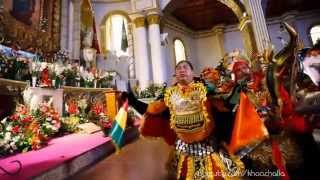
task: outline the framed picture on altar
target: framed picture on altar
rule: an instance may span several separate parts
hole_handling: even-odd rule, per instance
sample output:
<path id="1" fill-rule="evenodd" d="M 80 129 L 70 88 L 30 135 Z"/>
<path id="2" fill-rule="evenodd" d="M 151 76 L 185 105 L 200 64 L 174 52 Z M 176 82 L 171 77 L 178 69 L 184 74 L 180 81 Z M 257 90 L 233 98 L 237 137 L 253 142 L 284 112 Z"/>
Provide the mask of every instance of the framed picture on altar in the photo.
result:
<path id="1" fill-rule="evenodd" d="M 17 46 L 23 50 L 33 52 L 39 51 L 44 53 L 58 50 L 60 45 L 60 8 L 61 0 L 3 0 L 2 4 L 0 4 L 0 35 L 2 35 L 4 39 L 2 43 L 9 46 L 13 45 Z"/>

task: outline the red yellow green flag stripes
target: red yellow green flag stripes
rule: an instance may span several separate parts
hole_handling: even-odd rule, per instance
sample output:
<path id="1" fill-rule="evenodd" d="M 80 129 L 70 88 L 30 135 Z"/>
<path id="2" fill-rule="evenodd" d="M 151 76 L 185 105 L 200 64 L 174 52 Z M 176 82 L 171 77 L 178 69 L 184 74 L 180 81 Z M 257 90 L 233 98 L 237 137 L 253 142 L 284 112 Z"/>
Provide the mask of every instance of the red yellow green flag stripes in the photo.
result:
<path id="1" fill-rule="evenodd" d="M 113 125 L 109 134 L 109 138 L 110 136 L 112 139 L 112 141 L 116 148 L 117 152 L 123 147 L 124 143 L 124 134 L 126 126 L 127 119 L 128 105 L 128 101 L 127 99 L 120 109 L 116 116 L 114 122 L 113 120 Z"/>

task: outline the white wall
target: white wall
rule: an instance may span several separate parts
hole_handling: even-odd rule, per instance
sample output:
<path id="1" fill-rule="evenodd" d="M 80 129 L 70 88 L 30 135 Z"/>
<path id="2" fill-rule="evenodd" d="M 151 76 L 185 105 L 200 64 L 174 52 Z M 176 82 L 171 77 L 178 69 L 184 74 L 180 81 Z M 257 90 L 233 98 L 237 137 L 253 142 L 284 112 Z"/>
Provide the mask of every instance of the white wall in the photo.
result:
<path id="1" fill-rule="evenodd" d="M 216 35 L 212 36 L 196 39 L 194 40 L 195 42 L 197 53 L 197 62 L 198 62 L 197 66 L 200 71 L 206 67 L 213 67 L 217 66 L 219 61 L 223 56 L 221 53 L 221 52 L 218 39 Z"/>
<path id="2" fill-rule="evenodd" d="M 167 44 L 164 48 L 165 54 L 165 60 L 167 61 L 168 75 L 168 79 L 170 79 L 174 73 L 174 69 L 176 62 L 175 63 L 174 47 L 173 42 L 175 38 L 178 38 L 182 40 L 185 46 L 186 53 L 187 59 L 188 60 L 195 64 L 197 64 L 196 57 L 197 52 L 195 46 L 194 41 L 191 37 L 184 33 L 179 32 L 166 27 L 163 29 L 163 33 L 168 33 L 168 46 Z M 195 65 L 195 69 L 197 66 Z"/>
<path id="3" fill-rule="evenodd" d="M 128 2 L 109 3 L 93 3 L 93 8 L 95 13 L 96 23 L 98 27 L 101 24 L 104 17 L 106 15 L 111 12 L 116 10 L 120 10 L 128 13 L 128 15 L 131 11 L 131 6 L 130 1 L 126 1 Z"/>
<path id="4" fill-rule="evenodd" d="M 235 49 L 244 49 L 243 41 L 242 36 L 240 31 L 232 27 L 230 28 L 226 28 L 224 36 L 224 44 L 225 52 L 227 53 L 231 52 Z"/>
<path id="5" fill-rule="evenodd" d="M 164 32 L 169 33 L 168 37 L 169 43 L 166 49 L 166 58 L 169 63 L 168 69 L 170 69 L 169 72 L 173 74 L 174 70 L 174 65 L 175 61 L 174 52 L 173 39 L 177 37 L 183 40 L 186 49 L 187 59 L 194 64 L 195 71 L 198 75 L 204 67 L 212 66 L 216 66 L 220 60 L 223 56 L 221 53 L 219 44 L 217 36 L 214 35 L 206 37 L 200 38 L 195 38 L 191 37 L 191 35 L 174 30 L 170 28 L 164 28 Z M 240 32 L 232 26 L 230 28 L 226 28 L 224 48 L 225 48 L 225 52 L 230 52 L 234 49 L 238 48 L 239 49 L 243 49 L 242 37 Z"/>

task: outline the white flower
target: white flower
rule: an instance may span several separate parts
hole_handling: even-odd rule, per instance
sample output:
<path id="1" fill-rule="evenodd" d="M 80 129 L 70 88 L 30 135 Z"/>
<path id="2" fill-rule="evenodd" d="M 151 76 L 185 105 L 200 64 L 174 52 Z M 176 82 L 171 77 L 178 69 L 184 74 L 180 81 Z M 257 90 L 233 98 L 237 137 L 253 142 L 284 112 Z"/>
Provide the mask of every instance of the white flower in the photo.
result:
<path id="1" fill-rule="evenodd" d="M 0 122 L 3 124 L 5 124 L 7 120 L 7 117 L 5 118 Z"/>
<path id="2" fill-rule="evenodd" d="M 67 64 L 66 68 L 67 66 L 67 69 L 71 70 L 72 69 L 72 65 L 71 64 Z"/>
<path id="3" fill-rule="evenodd" d="M 8 150 L 10 147 L 9 143 L 8 145 L 7 143 L 4 147 L 4 150 Z"/>
<path id="4" fill-rule="evenodd" d="M 17 135 L 18 136 L 14 136 L 12 139 L 13 142 L 18 142 L 21 138 L 21 136 Z"/>
<path id="5" fill-rule="evenodd" d="M 55 68 L 55 70 L 54 70 L 56 74 L 57 75 L 61 75 L 65 69 L 64 65 L 60 63 L 56 63 Z"/>
<path id="6" fill-rule="evenodd" d="M 4 146 L 5 145 L 5 141 L 1 139 L 0 140 L 0 147 Z"/>
<path id="7" fill-rule="evenodd" d="M 48 117 L 47 120 L 48 121 L 52 121 L 52 117 Z"/>
<path id="8" fill-rule="evenodd" d="M 8 125 L 6 129 L 7 131 L 11 131 L 12 130 L 12 126 L 10 125 Z"/>
<path id="9" fill-rule="evenodd" d="M 43 71 L 47 66 L 48 68 L 48 64 L 46 62 L 42 62 L 40 67 L 40 71 Z"/>
<path id="10" fill-rule="evenodd" d="M 4 139 L 4 141 L 8 141 L 7 142 L 11 139 L 11 133 L 10 132 L 6 132 Z"/>
<path id="11" fill-rule="evenodd" d="M 14 142 L 11 142 L 10 145 L 13 150 L 17 150 L 17 147 Z"/>

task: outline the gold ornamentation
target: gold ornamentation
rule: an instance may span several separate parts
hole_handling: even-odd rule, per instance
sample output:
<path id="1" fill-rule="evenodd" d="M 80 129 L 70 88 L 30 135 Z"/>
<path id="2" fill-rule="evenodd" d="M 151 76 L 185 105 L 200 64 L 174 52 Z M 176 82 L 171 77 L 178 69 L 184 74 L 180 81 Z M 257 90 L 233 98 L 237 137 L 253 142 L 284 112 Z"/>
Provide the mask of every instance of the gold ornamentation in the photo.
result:
<path id="1" fill-rule="evenodd" d="M 207 111 L 206 104 L 207 96 L 206 98 L 207 91 L 202 83 L 192 83 L 186 88 L 182 88 L 177 85 L 170 88 L 169 87 L 165 94 L 164 100 L 166 104 L 169 108 L 171 113 L 170 123 L 172 128 L 173 128 L 177 131 L 181 130 L 191 132 L 198 131 L 199 128 L 187 130 L 185 129 L 181 129 L 175 125 L 178 123 L 182 125 L 186 124 L 189 125 L 193 123 L 198 123 L 201 121 L 203 122 L 201 129 L 206 127 L 206 124 L 210 122 L 209 115 Z"/>
<path id="2" fill-rule="evenodd" d="M 214 179 L 214 175 L 213 172 L 214 174 L 213 170 L 212 172 L 213 168 L 211 156 L 208 155 L 206 158 L 206 171 L 207 179 L 212 180 Z"/>
<path id="3" fill-rule="evenodd" d="M 170 127 L 176 132 L 178 137 L 182 140 L 187 143 L 197 142 L 202 140 L 209 136 L 213 129 L 214 124 L 213 119 L 208 112 L 207 105 L 207 91 L 205 87 L 202 83 L 192 83 L 186 88 L 182 88 L 178 86 L 174 86 L 170 88 L 168 88 L 165 94 L 164 100 L 166 104 L 169 108 L 171 117 L 170 118 Z"/>
<path id="4" fill-rule="evenodd" d="M 180 179 L 181 174 L 184 160 L 185 160 L 185 155 L 181 154 L 178 154 L 179 159 L 178 164 L 178 165 L 177 169 L 178 167 L 177 172 L 177 179 Z"/>
<path id="5" fill-rule="evenodd" d="M 193 180 L 194 178 L 193 179 L 194 175 L 194 169 L 195 171 L 194 164 L 194 158 L 193 160 L 192 156 L 188 156 L 187 159 L 187 171 L 186 180 Z"/>
<path id="6" fill-rule="evenodd" d="M 55 1 L 50 1 L 46 4 L 50 4 L 50 7 L 48 7 L 48 12 L 52 14 L 48 18 L 48 28 L 46 32 L 44 32 L 39 29 L 34 28 L 24 24 L 12 17 L 10 13 L 6 10 L 0 11 L 0 26 L 3 27 L 3 34 L 4 40 L 3 44 L 10 45 L 17 44 L 24 50 L 33 52 L 38 51 L 45 52 L 43 53 L 56 51 L 60 49 L 60 12 L 61 6 L 60 8 L 61 0 Z"/>
<path id="7" fill-rule="evenodd" d="M 134 23 L 136 28 L 143 27 L 145 26 L 145 18 L 143 17 L 138 17 L 134 19 Z"/>
<path id="8" fill-rule="evenodd" d="M 230 8 L 238 18 L 239 20 L 242 16 L 243 14 L 243 12 L 239 5 L 233 0 L 217 0 L 220 2 Z"/>
<path id="9" fill-rule="evenodd" d="M 147 19 L 148 25 L 156 24 L 160 24 L 160 15 L 158 14 L 151 14 L 147 16 Z"/>

